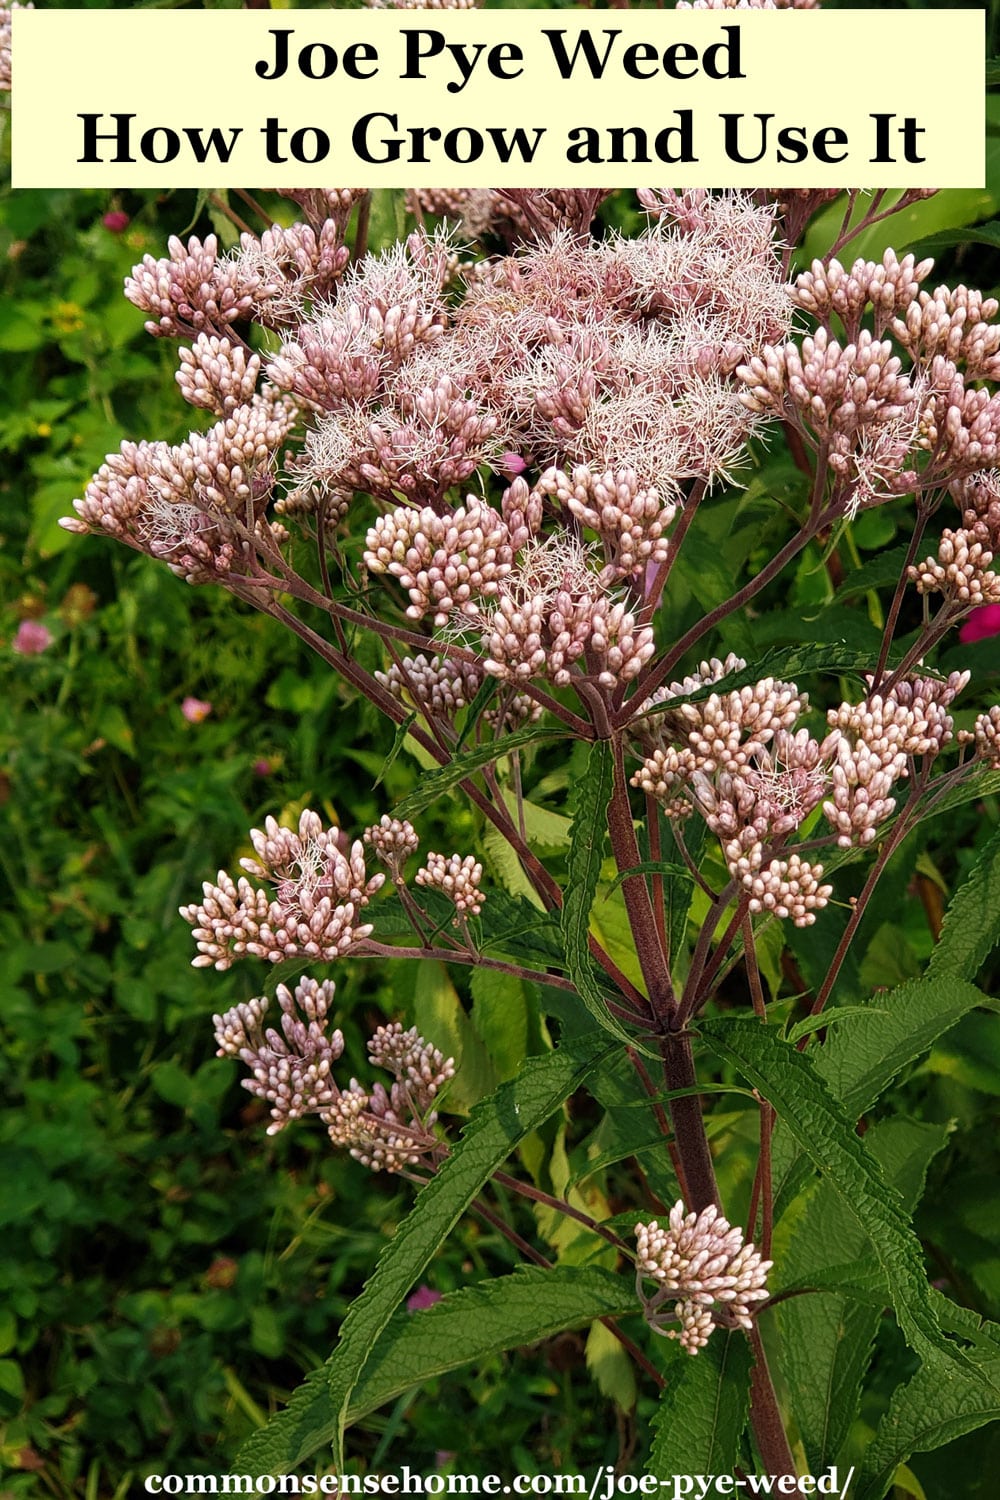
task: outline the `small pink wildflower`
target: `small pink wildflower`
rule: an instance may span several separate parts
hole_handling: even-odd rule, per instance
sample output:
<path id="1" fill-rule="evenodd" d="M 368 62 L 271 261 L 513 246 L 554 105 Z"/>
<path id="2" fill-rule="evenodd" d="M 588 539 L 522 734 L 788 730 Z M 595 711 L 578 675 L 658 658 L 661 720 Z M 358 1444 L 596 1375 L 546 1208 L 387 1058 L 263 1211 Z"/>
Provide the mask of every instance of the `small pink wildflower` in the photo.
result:
<path id="1" fill-rule="evenodd" d="M 995 636 L 1000 634 L 1000 604 L 993 603 L 974 609 L 959 631 L 959 639 L 964 645 Z"/>
<path id="2" fill-rule="evenodd" d="M 129 215 L 120 210 L 111 210 L 102 217 L 102 226 L 112 234 L 120 234 L 127 228 L 130 222 Z"/>
<path id="3" fill-rule="evenodd" d="M 181 711 L 184 718 L 190 723 L 196 724 L 200 723 L 211 714 L 213 706 L 209 701 L 200 700 L 192 696 L 186 696 L 181 705 Z"/>
<path id="4" fill-rule="evenodd" d="M 25 656 L 41 654 L 52 644 L 53 636 L 47 627 L 39 621 L 28 619 L 21 622 L 12 642 L 12 650 L 17 654 Z"/>
<path id="5" fill-rule="evenodd" d="M 422 1283 L 417 1289 L 407 1300 L 406 1306 L 409 1313 L 414 1313 L 429 1307 L 442 1300 L 442 1294 Z"/>
<path id="6" fill-rule="evenodd" d="M 499 466 L 502 472 L 513 478 L 525 472 L 528 466 L 525 460 L 517 453 L 513 451 L 506 451 L 500 455 Z"/>

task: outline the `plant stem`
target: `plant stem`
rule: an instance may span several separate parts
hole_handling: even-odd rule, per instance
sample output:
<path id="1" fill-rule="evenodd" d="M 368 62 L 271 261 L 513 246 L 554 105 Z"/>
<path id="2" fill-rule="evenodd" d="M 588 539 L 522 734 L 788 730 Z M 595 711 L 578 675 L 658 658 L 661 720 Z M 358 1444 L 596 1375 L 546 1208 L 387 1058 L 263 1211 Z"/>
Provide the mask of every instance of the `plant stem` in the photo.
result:
<path id="1" fill-rule="evenodd" d="M 552 1263 L 511 1227 L 481 1199 L 476 1199 L 472 1205 L 473 1209 L 512 1244 L 528 1260 L 545 1269 L 552 1269 Z M 639 1347 L 619 1328 L 615 1319 L 609 1316 L 603 1316 L 598 1319 L 611 1333 L 660 1390 L 666 1386 L 665 1379 Z"/>
<path id="2" fill-rule="evenodd" d="M 797 1474 L 770 1374 L 759 1328 L 755 1324 L 748 1334 L 754 1360 L 751 1382 L 751 1422 L 765 1472 L 779 1476 Z"/>
<path id="3" fill-rule="evenodd" d="M 664 946 L 661 942 L 648 888 L 644 876 L 632 876 L 622 882 L 624 898 L 634 942 L 655 1018 L 661 1031 L 667 1028 L 677 1008 Z M 641 861 L 630 805 L 622 734 L 613 737 L 614 781 L 607 816 L 612 846 L 619 872 L 637 868 Z"/>
<path id="4" fill-rule="evenodd" d="M 770 1259 L 773 1222 L 773 1187 L 771 1145 L 776 1112 L 766 1100 L 760 1099 L 760 1149 L 748 1213 L 748 1234 L 754 1234 L 758 1206 L 762 1204 L 762 1215 L 759 1247 L 764 1258 Z M 745 966 L 755 1013 L 762 1023 L 766 1024 L 766 1007 L 757 958 L 752 920 L 748 914 L 742 922 Z"/>
<path id="5" fill-rule="evenodd" d="M 861 892 L 857 899 L 839 942 L 828 970 L 810 1012 L 814 1016 L 822 1012 L 829 997 L 878 881 L 892 855 L 912 828 L 914 820 L 911 816 L 926 786 L 926 775 L 915 779 L 908 802 L 888 837 L 881 846 Z M 799 1045 L 800 1050 L 809 1038 L 803 1038 Z"/>
<path id="6" fill-rule="evenodd" d="M 886 622 L 879 656 L 872 682 L 871 692 L 877 692 L 886 667 L 896 625 L 908 582 L 908 569 L 913 564 L 930 513 L 929 509 L 918 503 L 917 516 L 907 552 L 896 587 Z"/>
<path id="7" fill-rule="evenodd" d="M 502 1171 L 496 1171 L 491 1175 L 494 1182 L 529 1200 L 543 1205 L 582 1224 L 621 1253 L 628 1254 L 628 1248 L 622 1240 L 605 1226 L 567 1201 L 549 1194 Z"/>
<path id="8" fill-rule="evenodd" d="M 374 677 L 272 598 L 262 601 L 251 586 L 244 589 L 233 586 L 232 592 L 254 607 L 279 619 L 325 661 L 356 687 L 397 726 L 406 720 L 409 712 Z M 562 890 L 549 872 L 520 837 L 505 807 L 498 809 L 469 777 L 457 783 L 469 798 L 498 829 L 512 846 L 534 887 L 549 911 L 562 906 Z M 647 999 L 628 979 L 592 935 L 588 939 L 589 952 L 634 1009 L 633 1019 L 649 1016 Z M 410 729 L 411 736 L 441 765 L 448 765 L 449 753 L 415 724 Z"/>
<path id="9" fill-rule="evenodd" d="M 613 721 L 616 728 L 626 725 L 652 694 L 667 681 L 675 666 L 692 646 L 724 619 L 748 602 L 780 573 L 791 559 L 803 550 L 821 528 L 817 520 L 810 519 L 806 526 L 792 537 L 759 573 L 732 596 L 718 605 L 697 621 L 657 663 L 638 676 L 634 693 L 615 715 Z"/>
<path id="10" fill-rule="evenodd" d="M 668 1101 L 679 1158 L 683 1167 L 687 1191 L 686 1203 L 689 1210 L 700 1212 L 712 1204 L 721 1207 L 699 1096 L 695 1093 Z M 667 1091 L 696 1088 L 697 1084 L 690 1034 L 683 1032 L 671 1032 L 662 1038 L 664 1074 Z"/>

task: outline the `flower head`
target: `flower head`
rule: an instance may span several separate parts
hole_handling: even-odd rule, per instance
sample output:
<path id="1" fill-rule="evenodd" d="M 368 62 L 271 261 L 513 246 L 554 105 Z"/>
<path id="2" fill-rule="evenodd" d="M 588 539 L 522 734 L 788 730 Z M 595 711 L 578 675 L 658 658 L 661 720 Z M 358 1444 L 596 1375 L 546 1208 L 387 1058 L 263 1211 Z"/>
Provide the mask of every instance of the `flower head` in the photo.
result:
<path id="1" fill-rule="evenodd" d="M 212 713 L 213 707 L 211 702 L 204 700 L 200 700 L 192 696 L 186 696 L 183 700 L 181 706 L 181 712 L 186 721 L 193 724 L 201 723 Z"/>
<path id="2" fill-rule="evenodd" d="M 688 1353 L 694 1355 L 704 1346 L 716 1322 L 747 1329 L 752 1326 L 753 1304 L 767 1297 L 766 1278 L 773 1262 L 764 1260 L 738 1227 L 731 1227 L 713 1203 L 699 1213 L 686 1213 L 684 1202 L 678 1201 L 670 1213 L 668 1227 L 664 1230 L 657 1221 L 637 1225 L 637 1289 L 648 1321 L 655 1331 L 679 1340 Z M 642 1284 L 646 1279 L 658 1283 L 658 1291 L 647 1296 Z M 663 1321 L 680 1321 L 680 1330 L 663 1328 Z M 674 1304 L 668 1312 L 660 1312 L 667 1301 Z"/>
<path id="3" fill-rule="evenodd" d="M 16 654 L 25 656 L 42 654 L 52 644 L 53 636 L 47 627 L 38 620 L 26 619 L 20 623 L 11 644 L 12 651 Z"/>

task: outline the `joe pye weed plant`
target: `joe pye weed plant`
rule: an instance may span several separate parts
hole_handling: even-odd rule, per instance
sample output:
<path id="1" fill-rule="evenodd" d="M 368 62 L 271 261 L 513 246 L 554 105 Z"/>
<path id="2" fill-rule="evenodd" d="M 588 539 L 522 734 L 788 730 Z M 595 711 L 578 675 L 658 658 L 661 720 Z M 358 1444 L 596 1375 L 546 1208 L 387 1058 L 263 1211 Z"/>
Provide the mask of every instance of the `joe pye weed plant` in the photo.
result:
<path id="1" fill-rule="evenodd" d="M 644 226 L 629 234 L 595 227 L 600 191 L 421 193 L 411 203 L 419 227 L 408 238 L 368 254 L 364 192 L 291 192 L 301 221 L 245 234 L 230 253 L 192 237 L 137 265 L 125 288 L 155 336 L 179 341 L 179 391 L 204 417 L 186 443 L 128 442 L 99 469 L 66 526 L 106 534 L 284 624 L 333 671 L 398 727 L 392 753 L 420 761 L 417 789 L 369 827 L 336 828 L 313 809 L 250 832 L 253 851 L 182 908 L 202 966 L 275 965 L 273 991 L 215 1017 L 216 1042 L 269 1112 L 271 1134 L 316 1114 L 335 1148 L 414 1183 L 413 1205 L 343 1324 L 328 1363 L 235 1458 L 240 1473 L 284 1473 L 332 1445 L 339 1470 L 348 1426 L 430 1376 L 577 1326 L 618 1342 L 618 1388 L 661 1392 L 644 1466 L 652 1473 L 802 1474 L 857 1463 L 857 1495 L 880 1500 L 909 1456 L 972 1430 L 1000 1410 L 1000 1332 L 929 1281 L 911 1219 L 928 1165 L 949 1133 L 878 1102 L 949 1027 L 988 1000 L 974 982 L 994 943 L 1000 844 L 993 839 L 952 901 L 925 974 L 876 992 L 862 982 L 854 950 L 917 825 L 1000 787 L 1000 707 L 952 719 L 969 673 L 936 669 L 937 651 L 979 605 L 1000 602 L 992 555 L 1000 538 L 1000 330 L 997 303 L 964 286 L 935 286 L 931 263 L 904 254 L 840 264 L 841 246 L 892 211 L 885 196 L 852 194 L 827 256 L 795 275 L 793 246 L 831 193 L 711 194 L 641 190 Z M 426 1037 L 402 1014 L 373 1031 L 365 1079 L 345 1069 L 335 986 L 339 965 L 406 958 L 446 967 L 476 1010 L 440 1011 Z M 470 1212 L 505 1237 L 525 1266 L 396 1317 L 453 1225 Z M 905 546 L 860 567 L 851 529 L 888 506 L 910 529 Z M 428 848 L 421 815 L 455 796 L 470 808 L 462 847 Z M 810 633 L 803 601 L 818 578 L 834 624 Z M 785 446 L 780 493 L 769 493 L 759 455 Z M 470 1058 L 503 1037 L 506 1068 L 475 1072 Z M 848 639 L 843 599 L 867 596 L 869 616 Z M 857 1420 L 870 1364 L 873 1370 L 878 1427 Z M 755 1164 L 745 1181 L 735 1169 L 753 1122 Z M 899 1328 L 885 1358 L 885 1309 Z M 762 608 L 797 589 L 783 615 Z"/>

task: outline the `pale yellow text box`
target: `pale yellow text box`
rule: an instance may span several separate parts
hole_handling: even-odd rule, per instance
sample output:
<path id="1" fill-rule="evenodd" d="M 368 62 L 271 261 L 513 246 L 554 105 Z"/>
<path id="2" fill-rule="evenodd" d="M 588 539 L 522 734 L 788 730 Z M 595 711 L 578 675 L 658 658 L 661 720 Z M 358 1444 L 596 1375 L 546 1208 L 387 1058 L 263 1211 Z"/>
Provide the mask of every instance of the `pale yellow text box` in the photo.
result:
<path id="1" fill-rule="evenodd" d="M 980 11 L 200 11 L 38 11 L 13 13 L 13 179 L 15 187 L 331 186 L 618 186 L 631 180 L 725 187 L 982 187 L 984 179 L 984 13 Z M 560 75 L 561 54 L 573 55 L 582 32 L 590 35 L 596 67 L 580 52 L 568 78 Z"/>

